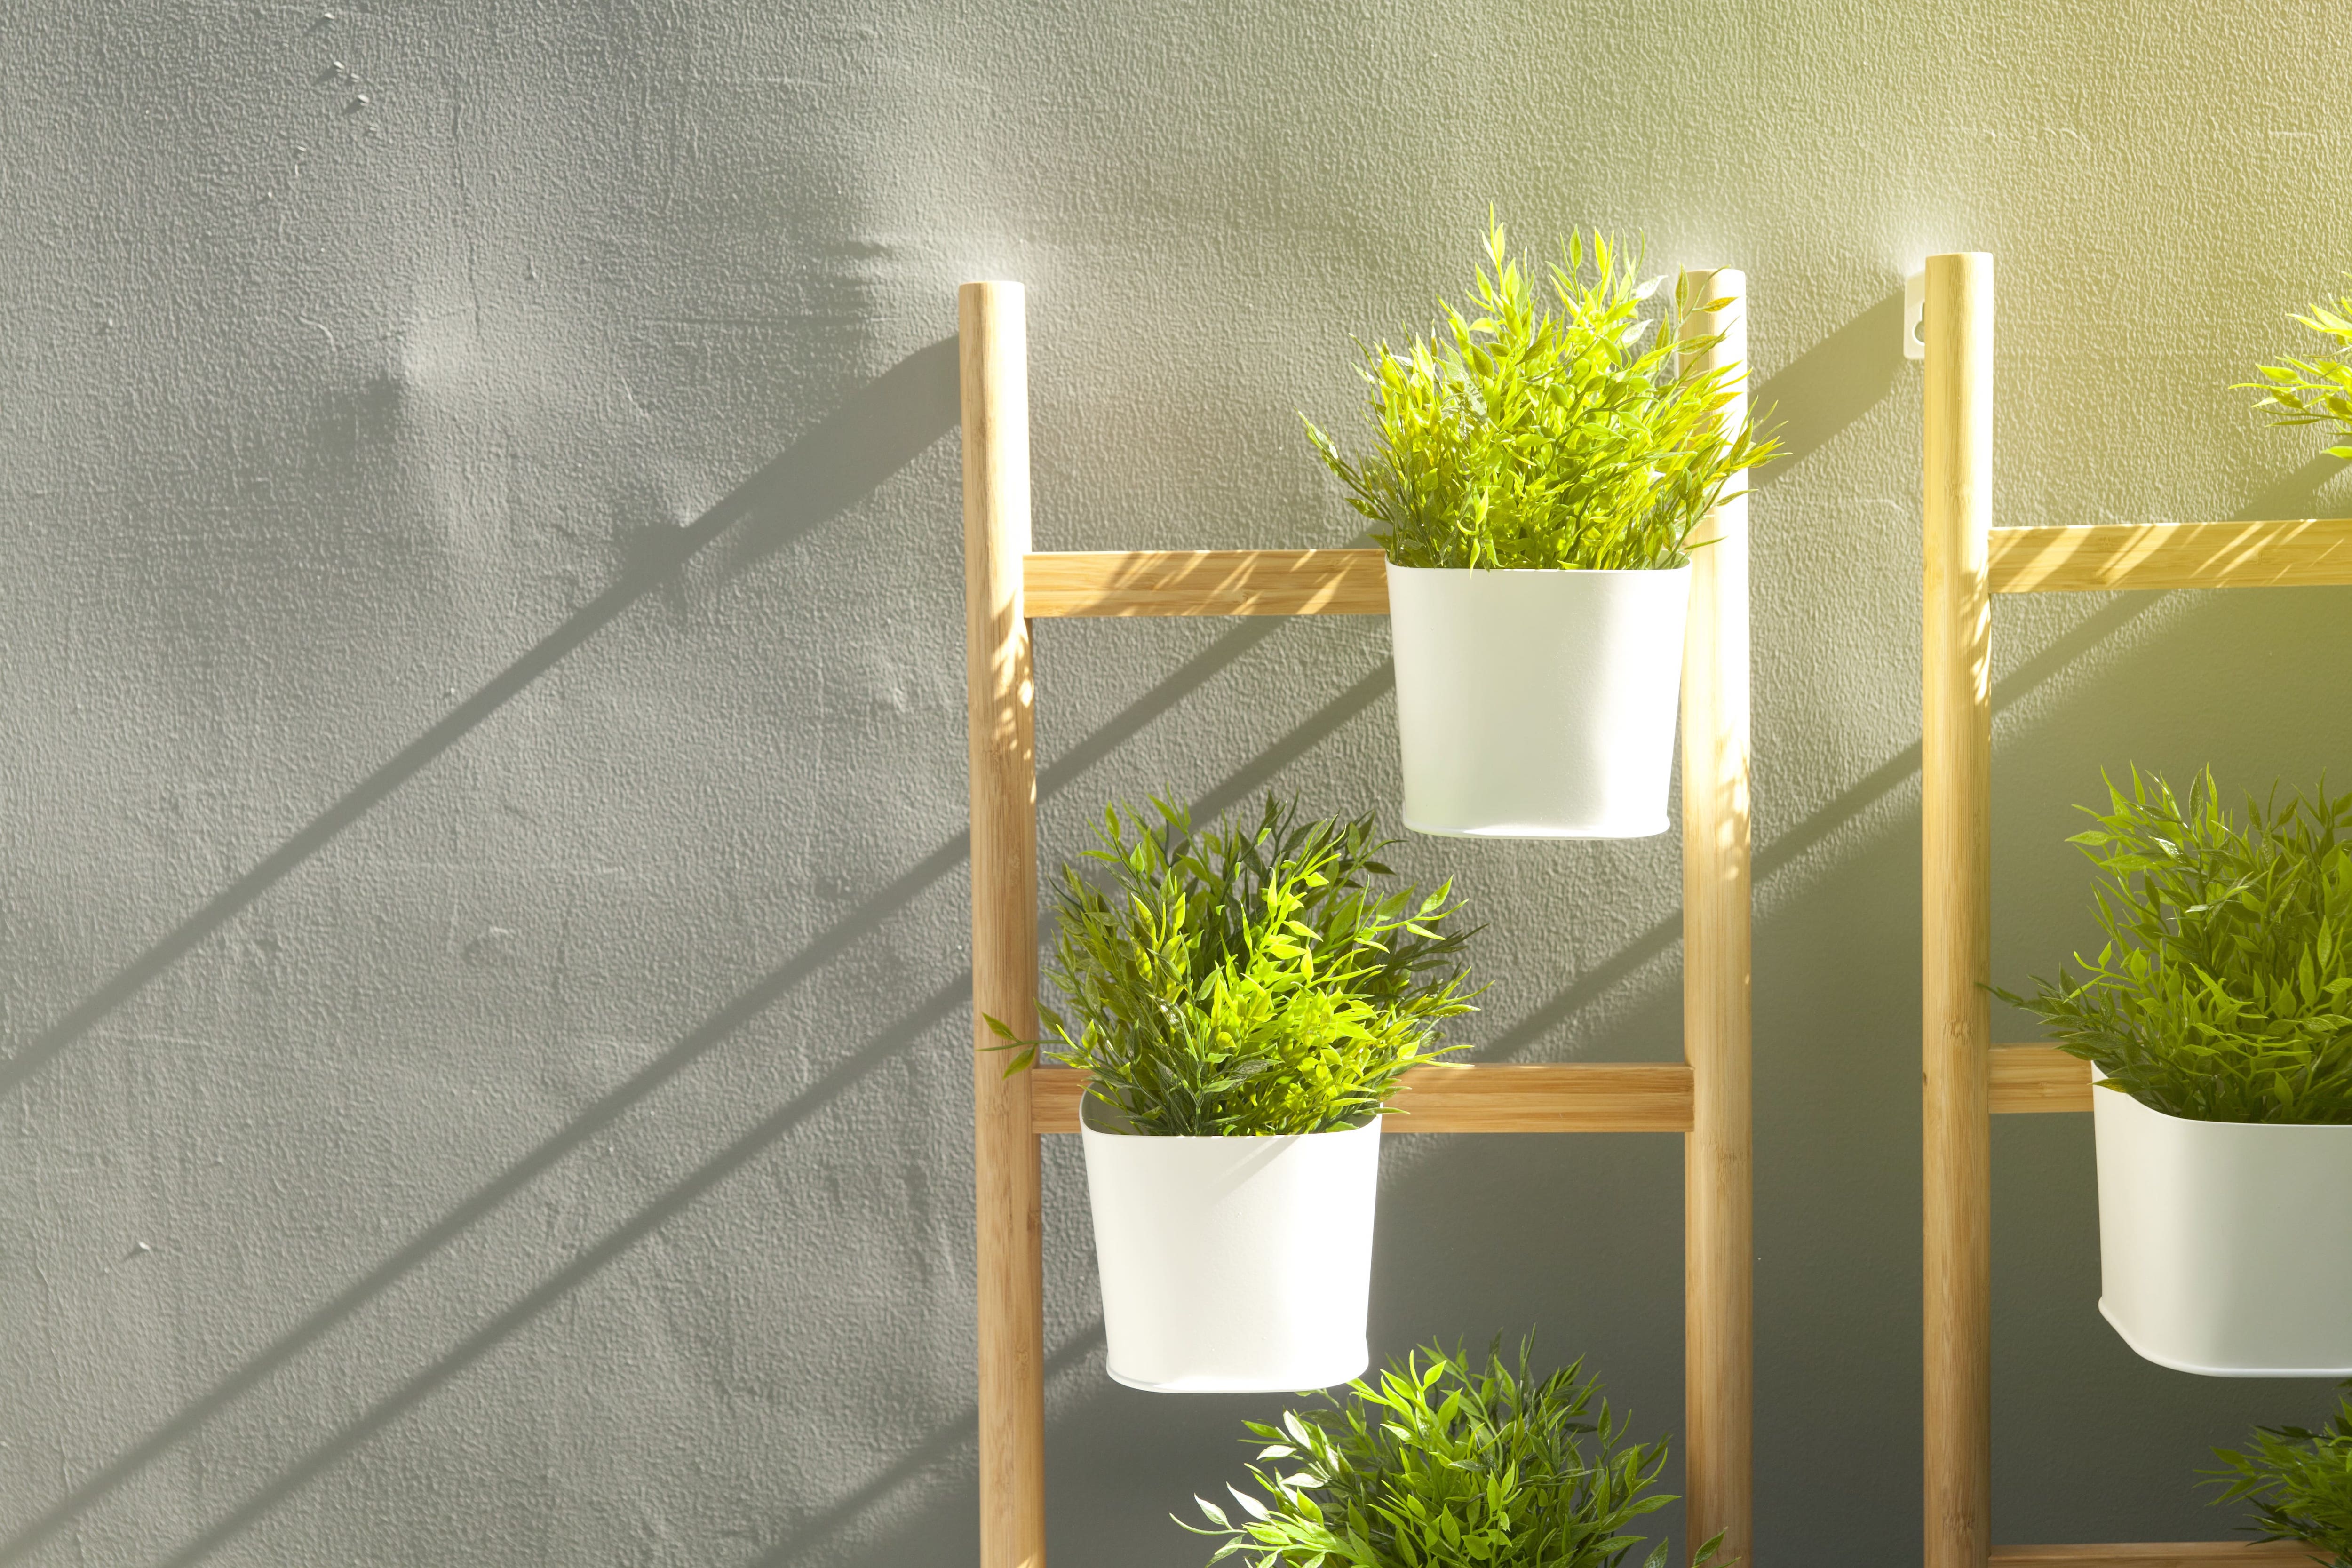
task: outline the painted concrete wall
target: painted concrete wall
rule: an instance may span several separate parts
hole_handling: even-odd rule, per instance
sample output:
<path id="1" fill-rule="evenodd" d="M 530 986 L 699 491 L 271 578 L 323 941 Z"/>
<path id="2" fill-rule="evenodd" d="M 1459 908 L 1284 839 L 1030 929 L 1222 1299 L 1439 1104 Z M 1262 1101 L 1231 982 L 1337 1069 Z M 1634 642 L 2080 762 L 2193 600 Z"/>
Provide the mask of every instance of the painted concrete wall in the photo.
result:
<path id="1" fill-rule="evenodd" d="M 1659 262 L 1746 267 L 1759 377 L 1792 448 L 1757 499 L 1759 1551 L 1765 1563 L 1893 1563 L 1916 1545 L 1916 379 L 1895 344 L 1901 273 L 1933 248 L 2000 256 L 2000 518 L 2011 523 L 2338 511 L 2352 499 L 2308 436 L 2262 429 L 2227 389 L 2351 253 L 2342 119 L 2318 108 L 2352 49 L 2326 5 L 1390 4 L 311 3 L 78 8 L 28 0 L 0 16 L 0 1563 L 834 1564 L 971 1562 L 973 1484 L 954 284 L 1022 278 L 1031 291 L 1039 542 L 1048 547 L 1340 542 L 1353 531 L 1293 417 L 1352 418 L 1349 335 L 1391 331 L 1462 278 L 1488 202 L 1537 238 L 1581 220 L 1646 232 Z M 2246 599 L 2175 594 L 2004 605 L 1998 614 L 1998 974 L 2016 984 L 2087 934 L 2082 871 L 2059 839 L 2104 765 L 2218 763 L 2232 785 L 2346 773 L 2346 596 L 2322 589 Z M 1375 1331 L 1381 1349 L 1538 1328 L 1551 1354 L 1585 1353 L 1646 1431 L 1679 1419 L 1679 1161 L 1670 1137 L 1395 1140 L 1388 1154 Z M 2316 1385 L 2207 1383 L 2136 1363 L 2098 1320 L 2087 1121 L 2042 1116 L 1998 1127 L 1998 1533 L 2009 1541 L 2224 1535 L 2190 1485 L 2211 1444 L 2320 1407 Z M 1349 811 L 1395 799 L 1383 627 L 1370 624 L 1053 625 L 1040 635 L 1046 853 L 1074 852 L 1102 800 L 1165 787 L 1212 813 L 1275 786 Z M 1457 876 L 1487 922 L 1480 1050 L 1511 1059 L 1662 1058 L 1677 1048 L 1672 838 L 1590 846 L 1408 844 L 1409 869 Z M 1150 1398 L 1106 1382 L 1075 1149 L 1047 1163 L 1055 1560 L 1179 1565 L 1205 1554 L 1167 1515 L 1240 1470 L 1239 1420 L 1278 1401 Z"/>

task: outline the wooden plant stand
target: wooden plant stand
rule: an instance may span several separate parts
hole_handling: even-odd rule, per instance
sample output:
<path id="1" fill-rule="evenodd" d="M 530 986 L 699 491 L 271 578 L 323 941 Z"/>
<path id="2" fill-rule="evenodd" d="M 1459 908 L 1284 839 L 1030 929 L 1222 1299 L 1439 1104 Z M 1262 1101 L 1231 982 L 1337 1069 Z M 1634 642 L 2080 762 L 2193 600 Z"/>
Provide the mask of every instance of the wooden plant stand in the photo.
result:
<path id="1" fill-rule="evenodd" d="M 1680 1063 L 1431 1066 L 1415 1071 L 1392 1102 L 1395 1131 L 1681 1131 L 1685 1147 L 1686 1534 L 1695 1541 L 1723 1531 L 1729 1552 L 1749 1559 L 1752 1378 L 1748 552 L 1745 500 L 1732 500 L 1712 515 L 1709 547 L 1696 552 L 1683 683 L 1682 737 L 1685 1059 Z M 1032 553 L 1024 291 L 1017 282 L 965 283 L 959 292 L 964 475 L 975 1009 L 1034 1037 L 1038 965 L 1032 619 L 1056 616 L 1385 614 L 1387 602 L 1381 553 L 1366 550 Z M 978 1221 L 979 1477 L 982 1568 L 1044 1568 L 1044 1410 L 1039 1135 L 1076 1131 L 1080 1075 L 1045 1068 L 1010 1079 L 974 1017 L 975 1175 Z M 1738 364 L 1746 353 L 1739 273 L 1685 273 L 1693 299 L 1728 299 L 1722 311 L 1689 321 L 1692 336 L 1722 335 L 1703 363 Z"/>
<path id="2" fill-rule="evenodd" d="M 2352 583 L 2352 519 L 1991 529 L 1993 270 L 1989 254 L 1932 256 L 1926 268 L 1923 658 L 1923 1028 L 1925 1488 L 1926 1568 L 2144 1568 L 2307 1563 L 2311 1550 L 2290 1542 L 2211 1542 L 2007 1547 L 1990 1544 L 1990 1113 L 2091 1110 L 2089 1065 L 2048 1046 L 1990 1044 L 1990 595 L 1994 594 Z"/>

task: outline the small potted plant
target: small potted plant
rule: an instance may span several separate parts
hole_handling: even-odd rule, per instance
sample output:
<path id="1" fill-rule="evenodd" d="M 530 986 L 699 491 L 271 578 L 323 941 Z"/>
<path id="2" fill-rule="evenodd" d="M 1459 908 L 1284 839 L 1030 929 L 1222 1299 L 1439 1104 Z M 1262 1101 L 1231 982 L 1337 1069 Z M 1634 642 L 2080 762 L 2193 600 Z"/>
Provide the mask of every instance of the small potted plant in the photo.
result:
<path id="1" fill-rule="evenodd" d="M 2247 1527 L 2263 1541 L 2292 1541 L 2312 1547 L 2312 1561 L 2336 1568 L 2352 1568 L 2352 1397 L 2340 1394 L 2336 1415 L 2317 1431 L 2289 1426 L 2258 1428 L 2250 1451 L 2214 1450 L 2223 1468 L 2209 1474 L 2210 1482 L 2223 1489 L 2216 1506 L 2251 1500 L 2257 1521 Z"/>
<path id="2" fill-rule="evenodd" d="M 1308 435 L 1386 552 L 1406 826 L 1433 835 L 1635 837 L 1664 831 L 1677 710 L 1694 531 L 1737 475 L 1769 459 L 1774 445 L 1722 420 L 1738 390 L 1731 371 L 1676 372 L 1675 356 L 1713 341 L 1684 342 L 1641 312 L 1660 285 L 1604 236 L 1571 235 L 1549 271 L 1552 299 L 1547 303 L 1490 216 L 1486 267 L 1478 269 L 1472 315 L 1440 301 L 1442 325 L 1399 353 L 1384 344 L 1364 351 L 1377 448 L 1353 460 L 1309 421 Z M 1721 309 L 1724 300 L 1689 300 L 1684 310 Z"/>
<path id="3" fill-rule="evenodd" d="M 1289 1391 L 1337 1384 L 1363 1371 L 1381 1105 L 1406 1069 L 1443 1055 L 1433 1026 L 1470 1008 L 1456 952 L 1468 932 L 1444 929 L 1456 909 L 1447 886 L 1381 891 L 1375 880 L 1391 877 L 1370 819 L 1298 821 L 1292 806 L 1269 797 L 1256 825 L 1194 834 L 1183 810 L 1156 801 L 1157 823 L 1110 807 L 1089 855 L 1100 883 L 1066 866 L 1051 979 L 1067 1000 L 1065 1013 L 1040 1007 L 1049 1041 L 1010 1041 L 1017 1071 L 1044 1046 L 1091 1075 L 1081 1121 L 1111 1376 L 1130 1386 L 1169 1392 Z"/>
<path id="4" fill-rule="evenodd" d="M 2352 1367 L 2352 795 L 2246 804 L 2242 822 L 2222 807 L 2209 769 L 2179 797 L 2163 780 L 2133 771 L 2129 793 L 2109 782 L 2109 810 L 2074 841 L 2102 869 L 2095 907 L 2106 942 L 2078 980 L 2063 969 L 2032 998 L 1996 994 L 2042 1016 L 2061 1047 L 2093 1063 L 2104 1315 L 2140 1356 L 2182 1371 L 2229 1376 L 2342 1376 Z"/>
<path id="5" fill-rule="evenodd" d="M 1643 1542 L 1630 1526 L 1675 1500 L 1654 1488 L 1667 1460 L 1667 1443 L 1631 1443 L 1580 1363 L 1539 1377 L 1524 1342 L 1515 1363 L 1503 1358 L 1497 1342 L 1482 1364 L 1433 1345 L 1390 1365 L 1375 1382 L 1356 1382 L 1328 1407 L 1286 1413 L 1279 1425 L 1246 1423 L 1251 1441 L 1263 1444 L 1249 1472 L 1260 1497 L 1229 1486 L 1239 1512 L 1196 1497 L 1207 1525 L 1184 1527 L 1223 1541 L 1210 1563 L 1238 1554 L 1253 1568 L 1387 1568 L 1405 1564 L 1486 1564 L 1493 1568 L 1613 1568 Z M 1694 1568 L 1714 1562 L 1720 1539 L 1705 1543 L 1690 1561 Z M 1646 1568 L 1664 1568 L 1669 1547 L 1660 1541 L 1643 1559 Z"/>

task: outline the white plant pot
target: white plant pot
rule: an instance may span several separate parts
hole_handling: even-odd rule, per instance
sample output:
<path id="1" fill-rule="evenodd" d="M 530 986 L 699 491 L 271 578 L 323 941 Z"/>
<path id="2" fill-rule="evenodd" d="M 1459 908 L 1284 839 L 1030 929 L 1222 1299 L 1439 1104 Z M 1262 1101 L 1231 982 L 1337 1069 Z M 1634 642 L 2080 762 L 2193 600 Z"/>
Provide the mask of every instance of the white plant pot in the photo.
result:
<path id="1" fill-rule="evenodd" d="M 1328 1386 L 1359 1376 L 1369 1363 L 1366 1329 L 1381 1121 L 1348 1131 L 1286 1136 L 1150 1136 L 1105 1132 L 1093 1125 L 1091 1102 L 1082 1127 L 1111 1377 L 1129 1386 L 1161 1392 L 1294 1392 Z"/>
<path id="2" fill-rule="evenodd" d="M 2134 1352 L 2149 1361 L 2187 1373 L 2235 1377 L 2343 1377 L 2352 1374 L 2352 1126 L 2219 1122 L 2180 1119 L 2150 1109 L 2126 1094 L 2099 1087 L 2094 1093 L 2102 1267 L 2101 1312 Z"/>
<path id="3" fill-rule="evenodd" d="M 1481 570 L 1411 568 L 1387 564 L 1406 826 L 1424 834 L 1539 837 L 1634 837 L 1665 830 L 1691 570 Z"/>

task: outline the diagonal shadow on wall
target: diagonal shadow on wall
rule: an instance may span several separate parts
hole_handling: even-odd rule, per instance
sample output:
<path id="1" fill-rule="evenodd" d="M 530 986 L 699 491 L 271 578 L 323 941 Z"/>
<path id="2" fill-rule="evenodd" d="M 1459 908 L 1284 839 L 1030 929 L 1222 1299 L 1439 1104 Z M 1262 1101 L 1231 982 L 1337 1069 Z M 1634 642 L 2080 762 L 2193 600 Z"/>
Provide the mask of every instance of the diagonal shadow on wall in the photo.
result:
<path id="1" fill-rule="evenodd" d="M 1893 389 L 1906 363 L 1901 348 L 1902 293 L 1899 288 L 1810 348 L 1753 389 L 1751 399 L 1759 425 L 1781 445 L 1781 455 L 1756 476 L 1756 489 L 1766 489 L 1885 398 Z"/>
<path id="2" fill-rule="evenodd" d="M 958 423 L 957 342 L 950 337 L 919 350 L 868 384 L 699 518 L 681 529 L 650 531 L 633 541 L 629 563 L 613 583 L 45 1030 L 20 1046 L 0 1068 L 0 1095 L 9 1092 L 140 991 L 562 659 L 648 594 L 673 581 L 688 559 L 739 525 L 742 549 L 762 554 L 804 534 L 871 492 Z"/>
<path id="3" fill-rule="evenodd" d="M 787 460 L 813 442 L 844 439 L 858 423 L 850 414 L 904 421 L 896 438 L 869 436 L 852 444 L 867 454 L 812 493 L 787 518 L 758 517 L 745 550 L 807 530 L 859 498 L 844 471 L 879 482 L 919 450 L 905 446 L 938 414 L 941 380 L 953 424 L 954 341 L 950 339 L 900 363 L 682 535 L 718 522 L 711 531 L 673 546 L 664 560 L 630 574 L 235 884 L 0 1070 L 0 1093 L 14 1087 L 40 1064 L 26 1058 L 41 1047 L 44 1060 L 136 991 L 470 728 L 513 694 L 635 600 L 672 577 L 677 565 L 736 519 L 759 515 L 761 501 L 793 480 Z M 0 1565 L 24 1561 L 34 1550 L 572 1153 L 588 1142 L 787 993 L 872 933 L 969 858 L 967 835 L 944 842 L 740 996 L 416 1235 L 291 1330 L 78 1485 L 65 1497 L 0 1544 Z M 1222 635 L 1039 773 L 1040 798 L 1049 798 L 1273 635 L 1286 623 L 1270 618 L 1249 621 Z M 1388 689 L 1391 676 L 1383 664 L 1202 799 L 1198 809 L 1212 816 L 1244 796 Z"/>
<path id="4" fill-rule="evenodd" d="M 0 1565 L 22 1562 L 29 1552 L 272 1374 L 572 1153 L 601 1135 L 630 1110 L 803 981 L 881 928 L 885 921 L 967 860 L 968 836 L 959 835 L 943 844 L 666 1051 L 415 1236 L 299 1324 L 96 1472 L 0 1546 Z M 1266 620 L 1227 632 L 1041 773 L 1039 795 L 1047 798 L 1259 643 L 1279 625 Z M 1202 799 L 1200 813 L 1211 816 L 1241 798 L 1383 693 L 1391 681 L 1385 665 L 1359 681 Z"/>
<path id="5" fill-rule="evenodd" d="M 386 1262 L 117 1458 L 0 1547 L 0 1563 L 21 1562 L 32 1552 L 458 1235 L 665 1081 L 752 1019 L 966 857 L 968 841 L 961 835 L 894 882 L 889 889 L 715 1013 L 664 1055 L 396 1253 Z M 826 1071 L 816 1082 L 478 1330 L 399 1390 L 384 1397 L 167 1560 L 173 1566 L 197 1562 L 267 1513 L 767 1148 L 840 1097 L 861 1076 L 969 1005 L 968 973 Z M 1354 683 L 1202 796 L 1204 812 L 1218 801 L 1237 801 L 1377 700 L 1391 685 L 1385 664 Z M 1132 733 L 1265 635 L 1247 626 L 1218 640 L 1105 727 L 1105 731 Z M 1091 737 L 1055 768 L 1052 788 L 1064 786 L 1097 751 Z"/>
<path id="6" fill-rule="evenodd" d="M 751 1563 L 748 1568 L 790 1568 L 826 1544 L 874 1507 L 922 1475 L 961 1459 L 967 1451 L 977 1450 L 977 1408 L 935 1431 L 859 1487 L 801 1521 L 789 1534 Z M 1045 1356 L 1045 1377 L 1049 1388 L 1055 1378 L 1080 1367 L 1105 1344 L 1105 1328 L 1099 1315 Z"/>
<path id="7" fill-rule="evenodd" d="M 226 1516 L 163 1561 L 163 1568 L 182 1568 L 201 1561 L 510 1337 L 513 1333 L 802 1124 L 831 1106 L 874 1065 L 908 1047 L 927 1030 L 952 1017 L 969 1002 L 968 972 L 834 1065 L 820 1079 L 492 1318 L 400 1389 L 383 1398 L 280 1473 Z M 747 992 L 719 1016 L 747 1016 L 774 1000 L 769 984 Z"/>

